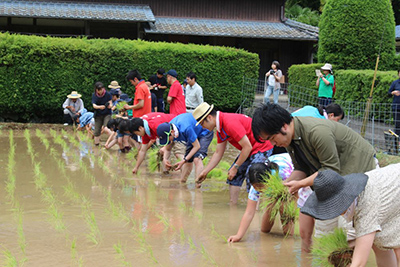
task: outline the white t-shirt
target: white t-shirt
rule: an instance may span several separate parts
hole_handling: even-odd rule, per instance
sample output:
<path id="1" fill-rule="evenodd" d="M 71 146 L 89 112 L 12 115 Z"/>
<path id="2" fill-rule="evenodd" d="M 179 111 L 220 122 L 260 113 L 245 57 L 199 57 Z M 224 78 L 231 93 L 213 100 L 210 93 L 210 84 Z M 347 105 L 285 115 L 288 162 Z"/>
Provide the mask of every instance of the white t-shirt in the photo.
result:
<path id="1" fill-rule="evenodd" d="M 269 86 L 273 86 L 275 89 L 280 88 L 280 83 L 276 81 L 275 76 L 271 74 L 270 76 L 269 74 L 268 80 L 268 84 Z M 282 78 L 282 72 L 281 70 L 277 70 L 275 74 L 280 78 L 281 76 Z"/>

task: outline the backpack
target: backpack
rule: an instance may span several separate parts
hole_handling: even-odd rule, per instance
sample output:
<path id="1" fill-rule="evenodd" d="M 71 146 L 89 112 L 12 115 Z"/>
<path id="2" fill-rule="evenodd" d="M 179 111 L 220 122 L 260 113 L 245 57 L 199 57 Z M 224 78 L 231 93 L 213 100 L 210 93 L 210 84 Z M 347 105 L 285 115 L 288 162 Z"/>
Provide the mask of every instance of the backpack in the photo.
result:
<path id="1" fill-rule="evenodd" d="M 336 89 L 336 81 L 334 81 L 334 84 L 332 88 L 333 94 L 332 95 L 332 99 L 334 95 L 335 95 Z"/>

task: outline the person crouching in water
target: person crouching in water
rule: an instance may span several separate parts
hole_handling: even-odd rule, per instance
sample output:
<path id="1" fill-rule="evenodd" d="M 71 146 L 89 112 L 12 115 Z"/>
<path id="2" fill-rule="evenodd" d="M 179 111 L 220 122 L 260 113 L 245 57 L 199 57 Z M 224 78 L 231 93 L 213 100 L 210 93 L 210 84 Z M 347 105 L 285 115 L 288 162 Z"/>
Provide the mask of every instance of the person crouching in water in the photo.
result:
<path id="1" fill-rule="evenodd" d="M 289 153 L 282 153 L 270 156 L 266 162 L 253 163 L 249 169 L 249 178 L 251 186 L 249 191 L 246 210 L 242 218 L 237 234 L 229 237 L 227 242 L 237 242 L 241 240 L 245 234 L 253 219 L 257 209 L 257 204 L 260 198 L 260 193 L 266 189 L 264 183 L 269 174 L 279 173 L 280 178 L 284 181 L 289 177 L 293 170 L 292 162 Z M 271 230 L 274 224 L 275 217 L 272 217 L 272 209 L 275 203 L 272 205 L 268 206 L 262 218 L 261 227 L 261 231 L 268 234 Z M 283 204 L 281 204 L 280 213 L 283 233 L 286 235 L 293 235 L 294 229 L 294 221 L 285 221 L 281 218 L 284 218 L 283 213 Z"/>

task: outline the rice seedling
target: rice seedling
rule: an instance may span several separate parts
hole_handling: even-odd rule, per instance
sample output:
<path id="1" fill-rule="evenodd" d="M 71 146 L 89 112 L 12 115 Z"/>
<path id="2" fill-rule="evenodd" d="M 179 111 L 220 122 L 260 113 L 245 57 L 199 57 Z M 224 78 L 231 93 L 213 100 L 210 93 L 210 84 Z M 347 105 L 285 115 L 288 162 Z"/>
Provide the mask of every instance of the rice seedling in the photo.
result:
<path id="1" fill-rule="evenodd" d="M 335 266 L 347 266 L 351 263 L 351 259 L 353 251 L 348 245 L 346 232 L 342 229 L 336 228 L 333 233 L 328 234 L 323 236 L 319 238 L 315 238 L 312 246 L 313 264 L 315 266 L 321 266 L 326 267 L 334 265 Z"/>
<path id="2" fill-rule="evenodd" d="M 125 101 L 121 101 L 116 104 L 116 109 L 121 112 L 121 111 L 125 111 L 124 106 L 128 103 Z"/>
<path id="3" fill-rule="evenodd" d="M 4 262 L 4 266 L 11 267 L 18 267 L 19 265 L 17 260 L 15 256 L 13 255 L 12 254 L 10 250 L 6 249 L 4 251 L 3 249 Z"/>
<path id="4" fill-rule="evenodd" d="M 232 164 L 229 163 L 225 161 L 221 160 L 219 164 L 218 165 L 218 166 L 220 169 L 228 171 Z"/>
<path id="5" fill-rule="evenodd" d="M 74 238 L 71 242 L 71 256 L 72 262 L 76 265 L 80 267 L 83 266 L 83 261 L 82 257 L 78 258 L 78 256 L 76 246 L 76 238 Z"/>
<path id="6" fill-rule="evenodd" d="M 84 216 L 85 223 L 89 226 L 90 233 L 88 234 L 87 235 L 88 240 L 92 242 L 94 245 L 98 245 L 101 238 L 101 234 L 99 229 L 97 223 L 94 213 L 92 211 L 88 211 L 83 214 Z"/>
<path id="7" fill-rule="evenodd" d="M 150 172 L 154 172 L 160 169 L 160 164 L 161 164 L 160 160 L 160 156 L 159 153 L 157 149 L 149 149 L 147 154 L 148 156 L 148 168 Z"/>
<path id="8" fill-rule="evenodd" d="M 278 172 L 273 174 L 266 174 L 265 179 L 264 185 L 265 189 L 261 194 L 264 200 L 260 205 L 262 209 L 271 208 L 271 220 L 275 219 L 276 216 L 280 211 L 282 209 L 282 218 L 283 224 L 296 220 L 298 216 L 296 201 L 295 197 L 289 193 L 288 189 L 284 186 Z"/>
<path id="9" fill-rule="evenodd" d="M 211 178 L 218 181 L 225 181 L 227 178 L 227 171 L 224 171 L 217 167 L 217 168 L 212 169 L 207 175 L 207 178 Z"/>
<path id="10" fill-rule="evenodd" d="M 45 147 L 47 152 L 48 148 L 49 150 L 50 145 L 48 140 L 44 134 L 39 130 L 41 129 L 36 129 L 36 135 L 41 141 Z"/>
<path id="11" fill-rule="evenodd" d="M 213 222 L 211 225 L 211 234 L 215 237 L 219 239 L 222 239 L 225 243 L 227 242 L 227 238 L 223 235 L 219 234 L 215 229 Z"/>
<path id="12" fill-rule="evenodd" d="M 113 246 L 115 251 L 116 251 L 117 255 L 117 259 L 119 259 L 122 265 L 125 266 L 132 266 L 127 260 L 126 262 L 126 257 L 123 251 L 122 245 L 119 242 L 118 244 L 114 244 Z"/>
<path id="13" fill-rule="evenodd" d="M 196 250 L 196 246 L 193 241 L 193 240 L 189 235 L 188 237 L 188 243 L 191 249 Z"/>
<path id="14" fill-rule="evenodd" d="M 170 228 L 174 229 L 174 227 L 170 224 L 169 220 L 165 215 L 164 213 L 160 214 L 162 213 L 157 213 L 156 216 L 163 225 L 164 225 L 165 229 L 166 230 Z"/>
<path id="15" fill-rule="evenodd" d="M 201 244 L 201 249 L 200 251 L 203 257 L 207 260 L 213 265 L 217 265 L 216 261 L 214 260 L 205 248 L 203 244 Z"/>

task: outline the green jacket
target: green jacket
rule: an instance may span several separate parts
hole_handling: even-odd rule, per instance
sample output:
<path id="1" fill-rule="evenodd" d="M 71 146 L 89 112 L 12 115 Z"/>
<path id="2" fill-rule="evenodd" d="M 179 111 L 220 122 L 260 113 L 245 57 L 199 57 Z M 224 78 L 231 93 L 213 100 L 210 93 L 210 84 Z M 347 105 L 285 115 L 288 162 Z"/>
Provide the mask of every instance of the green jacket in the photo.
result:
<path id="1" fill-rule="evenodd" d="M 295 169 L 303 171 L 309 176 L 316 171 L 321 171 L 326 169 L 330 169 L 335 171 L 342 175 L 354 173 L 363 173 L 375 169 L 376 165 L 374 157 L 375 151 L 371 145 L 357 133 L 350 128 L 342 124 L 325 119 L 321 119 L 309 117 L 294 117 L 293 120 L 295 132 L 293 142 L 297 144 L 308 160 L 314 168 L 300 163 L 296 160 L 293 145 L 290 145 L 287 149 L 293 161 Z"/>

